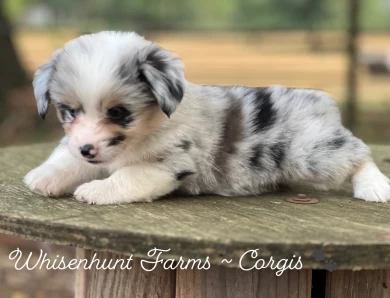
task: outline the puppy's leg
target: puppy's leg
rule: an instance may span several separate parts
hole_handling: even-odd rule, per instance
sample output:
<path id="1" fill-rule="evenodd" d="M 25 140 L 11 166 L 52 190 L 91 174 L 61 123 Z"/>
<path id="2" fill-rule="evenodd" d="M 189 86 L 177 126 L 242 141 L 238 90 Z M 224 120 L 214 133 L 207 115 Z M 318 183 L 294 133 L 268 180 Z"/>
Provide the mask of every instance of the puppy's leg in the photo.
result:
<path id="1" fill-rule="evenodd" d="M 322 159 L 317 161 L 317 168 L 320 174 L 319 179 L 319 183 L 323 182 L 323 186 L 339 186 L 346 179 L 352 176 L 352 181 L 354 193 L 354 197 L 360 199 L 373 202 L 385 202 L 390 200 L 390 189 L 389 178 L 382 174 L 372 159 L 370 151 L 366 145 L 360 140 L 355 138 L 348 130 L 344 129 L 343 137 L 337 137 L 326 146 L 322 147 L 323 152 Z"/>
<path id="2" fill-rule="evenodd" d="M 389 179 L 384 175 L 380 171 L 372 160 L 370 151 L 366 145 L 360 140 L 352 136 L 350 132 L 343 128 L 343 137 L 335 136 L 334 140 L 324 142 L 320 149 L 314 149 L 309 159 L 308 167 L 301 171 L 308 174 L 302 180 L 306 180 L 308 184 L 316 188 L 325 190 L 339 187 L 347 178 L 352 177 L 352 181 L 355 198 L 373 202 L 385 202 L 390 200 L 390 188 Z"/>
<path id="3" fill-rule="evenodd" d="M 308 160 L 308 167 L 304 168 L 300 173 L 307 173 L 307 176 L 301 177 L 302 180 L 308 182 L 308 184 L 320 189 L 329 189 L 339 187 L 347 178 L 352 177 L 354 193 L 354 197 L 360 199 L 373 202 L 383 202 L 390 201 L 390 189 L 389 178 L 382 174 L 373 161 L 368 147 L 360 140 L 354 137 L 350 132 L 343 128 L 342 136 L 334 136 L 333 138 L 322 143 L 321 147 L 313 150 Z"/>
<path id="4" fill-rule="evenodd" d="M 67 144 L 67 138 L 65 137 L 47 160 L 43 164 L 29 172 L 24 178 L 24 183 L 33 191 L 46 196 L 58 196 L 66 193 L 73 192 L 75 188 L 85 182 L 100 178 L 102 177 L 102 170 L 95 166 L 77 159 L 69 152 Z"/>
<path id="5" fill-rule="evenodd" d="M 368 160 L 358 167 L 352 178 L 353 187 L 354 191 L 354 197 L 360 199 L 373 202 L 383 202 L 390 201 L 390 179 L 383 175 L 372 160 Z"/>
<path id="6" fill-rule="evenodd" d="M 284 122 L 293 127 L 299 127 L 299 134 L 294 134 L 290 141 L 290 151 L 286 154 L 287 158 L 284 162 L 284 176 L 287 181 L 310 185 L 322 189 L 338 188 L 346 179 L 352 177 L 353 188 L 355 197 L 366 201 L 385 202 L 390 200 L 390 190 L 389 179 L 382 174 L 372 160 L 370 149 L 359 139 L 353 136 L 351 132 L 342 126 L 339 110 L 333 99 L 324 93 L 316 91 L 297 91 L 291 93 L 289 99 L 297 103 L 305 102 L 305 109 L 288 106 L 290 112 L 294 117 L 289 118 Z M 307 97 L 314 100 L 307 101 Z M 287 109 L 283 106 L 281 110 Z"/>
<path id="7" fill-rule="evenodd" d="M 193 173 L 186 171 L 175 174 L 167 168 L 161 165 L 145 164 L 140 165 L 135 165 L 122 168 L 113 173 L 110 177 L 104 180 L 96 180 L 82 185 L 76 189 L 75 194 L 76 199 L 92 204 L 106 205 L 109 204 L 127 203 L 143 201 L 149 202 L 156 198 L 166 195 L 179 187 L 182 179 L 187 175 Z"/>

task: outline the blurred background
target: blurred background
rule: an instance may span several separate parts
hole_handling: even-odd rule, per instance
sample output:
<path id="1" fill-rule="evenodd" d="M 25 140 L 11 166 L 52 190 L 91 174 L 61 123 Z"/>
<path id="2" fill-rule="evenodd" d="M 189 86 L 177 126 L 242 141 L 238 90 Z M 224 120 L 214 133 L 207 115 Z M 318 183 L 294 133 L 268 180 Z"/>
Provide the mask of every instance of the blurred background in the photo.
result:
<path id="1" fill-rule="evenodd" d="M 390 144 L 390 0 L 384 0 L 149 0 L 0 0 L 0 146 L 6 146 L 57 140 L 63 135 L 53 110 L 44 122 L 37 116 L 31 81 L 36 68 L 45 63 L 53 51 L 69 40 L 86 33 L 107 30 L 135 31 L 180 55 L 186 67 L 185 73 L 187 80 L 201 84 L 264 86 L 276 84 L 289 86 L 321 89 L 334 95 L 344 115 L 344 123 L 358 136 L 368 143 Z M 56 254 L 60 253 L 72 257 L 74 250 L 28 241 L 0 234 L 0 298 L 11 297 L 72 297 L 73 272 L 18 272 L 8 258 L 9 252 L 18 246 L 29 252 L 44 247 L 45 251 Z"/>

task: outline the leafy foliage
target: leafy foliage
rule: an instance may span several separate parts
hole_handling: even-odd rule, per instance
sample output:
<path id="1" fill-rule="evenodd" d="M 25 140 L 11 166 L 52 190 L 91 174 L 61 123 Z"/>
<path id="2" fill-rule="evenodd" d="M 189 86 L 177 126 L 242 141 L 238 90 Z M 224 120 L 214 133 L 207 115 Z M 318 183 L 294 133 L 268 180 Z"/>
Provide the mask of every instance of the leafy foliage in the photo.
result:
<path id="1" fill-rule="evenodd" d="M 15 17 L 28 6 L 38 3 L 44 3 L 50 6 L 59 16 L 77 21 L 74 25 L 87 24 L 101 24 L 105 27 L 131 27 L 138 30 L 167 29 L 256 29 L 345 29 L 347 9 L 347 1 L 331 0 L 198 0 L 83 0 L 5 0 L 8 14 L 11 18 Z M 360 0 L 362 7 L 361 21 L 364 29 L 390 29 L 390 5 L 387 0 Z"/>

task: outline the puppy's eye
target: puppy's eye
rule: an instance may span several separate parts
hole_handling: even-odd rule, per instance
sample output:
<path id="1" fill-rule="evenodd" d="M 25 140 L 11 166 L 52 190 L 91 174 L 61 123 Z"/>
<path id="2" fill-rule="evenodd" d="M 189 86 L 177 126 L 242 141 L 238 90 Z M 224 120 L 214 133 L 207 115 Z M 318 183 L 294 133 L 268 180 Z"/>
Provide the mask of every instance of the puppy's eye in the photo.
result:
<path id="1" fill-rule="evenodd" d="M 64 122 L 71 122 L 77 117 L 79 110 L 70 107 L 70 106 L 63 104 L 59 105 L 60 114 Z"/>
<path id="2" fill-rule="evenodd" d="M 130 113 L 125 107 L 121 106 L 116 106 L 108 110 L 108 116 L 112 119 L 118 119 L 127 117 Z"/>
<path id="3" fill-rule="evenodd" d="M 124 107 L 124 106 L 119 105 L 109 109 L 107 112 L 107 116 L 110 120 L 112 122 L 119 125 L 124 126 L 125 126 L 131 122 L 132 120 L 131 112 Z"/>
<path id="4" fill-rule="evenodd" d="M 77 116 L 77 110 L 75 109 L 70 108 L 68 111 L 71 117 L 74 118 Z"/>

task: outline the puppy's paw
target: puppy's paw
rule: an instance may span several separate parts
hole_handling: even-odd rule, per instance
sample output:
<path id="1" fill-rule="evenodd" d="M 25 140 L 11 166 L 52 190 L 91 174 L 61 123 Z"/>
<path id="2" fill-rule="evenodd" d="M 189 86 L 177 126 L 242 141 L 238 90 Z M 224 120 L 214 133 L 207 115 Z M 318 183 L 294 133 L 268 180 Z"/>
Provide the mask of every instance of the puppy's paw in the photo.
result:
<path id="1" fill-rule="evenodd" d="M 367 163 L 353 178 L 354 192 L 354 197 L 360 199 L 367 201 L 374 202 L 385 202 L 390 201 L 390 188 L 389 179 L 379 171 L 375 164 L 371 163 Z"/>
<path id="2" fill-rule="evenodd" d="M 42 165 L 34 169 L 29 172 L 24 178 L 24 183 L 28 186 L 30 190 L 36 193 L 46 196 L 59 196 L 66 193 L 67 189 L 66 181 L 67 179 L 60 173 L 62 172 L 57 171 L 52 167 L 48 165 Z"/>
<path id="3" fill-rule="evenodd" d="M 117 203 L 114 197 L 115 189 L 111 189 L 109 183 L 104 180 L 95 180 L 88 183 L 83 184 L 77 188 L 74 194 L 75 198 L 79 201 L 89 203 L 87 204 L 107 205 Z"/>
<path id="4" fill-rule="evenodd" d="M 378 181 L 374 182 L 370 185 L 365 185 L 361 187 L 356 187 L 354 194 L 354 198 L 362 199 L 366 201 L 375 202 L 385 202 L 390 201 L 390 185 L 387 181 L 383 179 L 382 181 Z"/>

